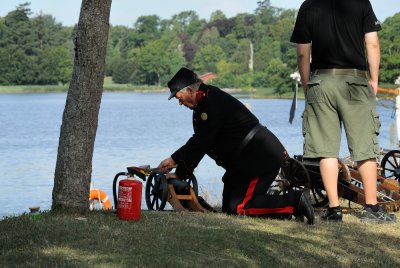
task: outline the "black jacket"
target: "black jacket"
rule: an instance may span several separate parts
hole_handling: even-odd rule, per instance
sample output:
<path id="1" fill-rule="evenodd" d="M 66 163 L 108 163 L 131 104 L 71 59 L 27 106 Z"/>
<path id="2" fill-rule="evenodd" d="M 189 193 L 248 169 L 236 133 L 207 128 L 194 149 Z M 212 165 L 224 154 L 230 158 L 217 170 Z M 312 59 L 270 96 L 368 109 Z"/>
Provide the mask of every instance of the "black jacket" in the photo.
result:
<path id="1" fill-rule="evenodd" d="M 193 120 L 194 134 L 181 148 L 171 155 L 172 158 L 178 165 L 176 172 L 179 178 L 185 178 L 190 177 L 202 158 L 206 154 L 216 161 L 217 165 L 222 166 L 228 172 L 242 175 L 249 178 L 262 174 L 271 170 L 281 163 L 286 155 L 285 149 L 276 137 L 269 131 L 265 127 L 256 133 L 254 137 L 243 149 L 239 150 L 241 144 L 246 136 L 259 122 L 257 118 L 238 100 L 227 93 L 214 86 L 202 84 L 199 89 L 200 98 L 197 105 L 193 111 Z"/>

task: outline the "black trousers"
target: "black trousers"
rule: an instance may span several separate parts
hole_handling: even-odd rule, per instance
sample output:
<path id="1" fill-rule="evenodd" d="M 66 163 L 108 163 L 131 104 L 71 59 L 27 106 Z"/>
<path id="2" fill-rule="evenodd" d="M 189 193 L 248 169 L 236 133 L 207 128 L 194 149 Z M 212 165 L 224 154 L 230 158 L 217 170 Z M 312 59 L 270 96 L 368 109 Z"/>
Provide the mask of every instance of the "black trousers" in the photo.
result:
<path id="1" fill-rule="evenodd" d="M 263 174 L 252 178 L 240 178 L 240 175 L 231 174 L 227 172 L 224 176 L 224 184 L 222 206 L 222 211 L 228 214 L 234 214 L 256 216 L 285 216 L 294 214 L 300 194 L 297 192 L 293 192 L 283 195 L 267 195 L 266 193 L 279 172 L 279 168 L 267 174 Z"/>

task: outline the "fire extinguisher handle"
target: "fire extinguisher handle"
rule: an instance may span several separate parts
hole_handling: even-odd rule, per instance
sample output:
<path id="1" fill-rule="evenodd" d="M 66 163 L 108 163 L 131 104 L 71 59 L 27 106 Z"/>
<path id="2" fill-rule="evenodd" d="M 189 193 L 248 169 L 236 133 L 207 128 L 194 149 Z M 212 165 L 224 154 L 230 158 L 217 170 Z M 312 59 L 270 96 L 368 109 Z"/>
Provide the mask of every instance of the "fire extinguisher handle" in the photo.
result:
<path id="1" fill-rule="evenodd" d="M 143 170 L 143 169 L 136 167 L 127 167 L 128 173 L 129 175 L 133 176 L 135 175 L 141 179 L 145 182 L 146 180 L 146 175 L 144 171 Z"/>
<path id="2" fill-rule="evenodd" d="M 113 181 L 113 196 L 115 209 L 117 209 L 118 203 L 117 198 L 117 194 L 116 189 L 117 181 L 119 177 L 120 176 L 125 175 L 123 176 L 127 176 L 130 174 L 127 172 L 120 172 L 116 174 Z"/>

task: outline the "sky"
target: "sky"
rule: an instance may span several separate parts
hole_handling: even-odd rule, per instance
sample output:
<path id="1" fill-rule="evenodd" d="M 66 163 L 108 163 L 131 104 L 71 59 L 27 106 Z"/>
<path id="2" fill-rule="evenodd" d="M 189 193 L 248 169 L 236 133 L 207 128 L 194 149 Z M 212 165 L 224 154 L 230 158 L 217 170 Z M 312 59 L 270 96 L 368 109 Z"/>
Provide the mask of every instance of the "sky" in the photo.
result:
<path id="1" fill-rule="evenodd" d="M 111 9 L 110 22 L 113 25 L 124 25 L 131 28 L 139 16 L 146 15 L 157 15 L 163 19 L 169 19 L 174 15 L 183 11 L 194 10 L 202 18 L 208 20 L 212 12 L 216 10 L 222 10 L 227 17 L 232 17 L 239 13 L 253 13 L 257 6 L 258 0 L 113 0 Z M 13 10 L 21 3 L 30 2 L 33 15 L 37 15 L 41 12 L 44 14 L 49 14 L 56 18 L 56 21 L 61 23 L 65 26 L 71 26 L 77 23 L 79 18 L 80 7 L 82 0 L 3 0 L 0 6 L 0 17 L 4 16 L 9 12 Z M 400 0 L 370 0 L 376 15 L 380 21 L 384 21 L 388 17 L 392 16 L 400 11 Z M 288 8 L 298 8 L 304 0 L 271 0 L 271 5 L 275 7 Z"/>

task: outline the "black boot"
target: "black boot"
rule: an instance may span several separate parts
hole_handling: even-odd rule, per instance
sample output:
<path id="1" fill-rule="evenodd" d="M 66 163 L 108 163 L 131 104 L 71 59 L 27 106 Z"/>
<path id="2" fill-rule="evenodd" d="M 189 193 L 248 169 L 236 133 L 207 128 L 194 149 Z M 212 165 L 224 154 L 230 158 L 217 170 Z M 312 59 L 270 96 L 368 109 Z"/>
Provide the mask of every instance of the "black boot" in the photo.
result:
<path id="1" fill-rule="evenodd" d="M 314 224 L 314 209 L 310 201 L 310 199 L 309 190 L 304 190 L 303 192 L 299 192 L 300 197 L 295 212 L 295 216 L 298 218 L 306 217 L 307 221 L 307 223 L 311 225 Z"/>

